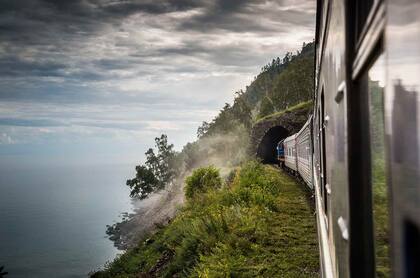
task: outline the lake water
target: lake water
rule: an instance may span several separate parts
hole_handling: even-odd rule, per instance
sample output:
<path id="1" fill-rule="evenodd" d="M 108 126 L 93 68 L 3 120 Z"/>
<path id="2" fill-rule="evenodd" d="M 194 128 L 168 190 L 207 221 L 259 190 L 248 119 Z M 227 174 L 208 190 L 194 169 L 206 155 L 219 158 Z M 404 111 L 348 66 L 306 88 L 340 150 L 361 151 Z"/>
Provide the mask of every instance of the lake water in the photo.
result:
<path id="1" fill-rule="evenodd" d="M 129 196 L 129 192 L 125 185 L 125 181 L 134 171 L 132 166 L 124 165 L 117 166 L 99 166 L 43 167 L 39 166 L 14 168 L 2 166 L 0 170 L 0 266 L 5 265 L 5 270 L 9 272 L 8 278 L 19 277 L 86 277 L 90 271 L 100 268 L 108 261 L 113 259 L 119 252 L 105 234 L 107 224 L 111 224 L 119 220 L 121 213 L 131 211 L 132 207 Z"/>

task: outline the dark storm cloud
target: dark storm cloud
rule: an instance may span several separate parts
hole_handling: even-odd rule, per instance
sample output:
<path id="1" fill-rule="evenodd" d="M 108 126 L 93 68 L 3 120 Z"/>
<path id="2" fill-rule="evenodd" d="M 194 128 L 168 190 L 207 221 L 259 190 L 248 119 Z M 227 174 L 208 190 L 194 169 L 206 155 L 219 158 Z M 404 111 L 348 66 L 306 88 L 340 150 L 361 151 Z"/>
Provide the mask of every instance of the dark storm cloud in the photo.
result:
<path id="1" fill-rule="evenodd" d="M 42 41 L 46 37 L 40 37 L 36 35 L 40 34 L 48 37 L 60 37 L 72 35 L 88 35 L 101 28 L 107 23 L 119 24 L 120 20 L 135 13 L 157 14 L 155 15 L 164 14 L 170 12 L 186 10 L 200 6 L 198 1 L 179 0 L 173 1 L 122 1 L 73 0 L 69 1 L 57 0 L 3 0 L 0 7 L 0 28 L 3 39 L 13 39 L 13 41 L 22 43 L 28 40 L 33 43 Z M 48 31 L 56 31 L 51 33 Z"/>
<path id="2" fill-rule="evenodd" d="M 233 92 L 246 85 L 260 67 L 275 57 L 297 48 L 305 40 L 312 40 L 311 32 L 314 28 L 314 5 L 311 0 L 133 0 L 2 0 L 0 6 L 0 135 L 8 134 L 15 139 L 21 137 L 27 140 L 26 129 L 69 130 L 83 128 L 90 132 L 91 128 L 132 131 L 147 130 L 156 122 L 160 121 L 182 126 L 191 121 L 208 120 L 225 101 L 230 101 Z M 160 128 L 158 123 L 153 128 Z"/>
<path id="3" fill-rule="evenodd" d="M 216 29 L 223 30 L 232 30 L 238 32 L 261 31 L 272 31 L 272 26 L 265 26 L 259 23 L 258 18 L 248 17 L 241 17 L 241 15 L 252 14 L 257 14 L 250 7 L 254 4 L 268 2 L 255 0 L 253 1 L 246 1 L 236 0 L 228 1 L 218 0 L 220 1 L 215 1 L 211 4 L 204 7 L 204 13 L 198 15 L 180 24 L 179 29 L 203 31 Z"/>
<path id="4" fill-rule="evenodd" d="M 148 65 L 147 59 L 157 55 L 170 58 L 175 55 L 197 56 L 224 65 L 244 65 L 244 57 L 250 55 L 249 46 L 221 47 L 213 46 L 205 46 L 206 41 L 186 39 L 185 43 L 175 47 L 142 49 L 140 53 L 129 53 L 125 59 L 108 58 L 88 61 L 80 65 L 71 65 L 72 59 L 67 54 L 77 48 L 79 43 L 96 35 L 107 28 L 120 26 L 123 20 L 134 14 L 152 15 L 157 18 L 156 22 L 149 22 L 155 28 L 178 30 L 181 41 L 183 34 L 187 36 L 193 32 L 204 31 L 208 34 L 217 34 L 222 30 L 237 32 L 271 32 L 275 31 L 279 34 L 286 31 L 290 24 L 313 24 L 313 11 L 295 10 L 272 10 L 282 5 L 282 1 L 248 0 L 168 0 L 160 1 L 148 0 L 144 1 L 124 0 L 75 0 L 71 1 L 53 0 L 3 0 L 0 6 L 0 76 L 51 76 L 67 78 L 69 80 L 102 80 L 113 76 L 107 76 L 107 71 L 114 70 L 130 69 L 135 65 Z M 168 13 L 199 11 L 186 18 L 171 22 L 161 16 Z M 117 40 L 114 46 L 134 49 L 143 48 L 137 44 Z M 262 19 L 283 22 L 283 27 L 264 24 Z M 138 25 L 138 29 L 147 29 L 146 24 Z M 248 66 L 256 61 L 250 57 Z M 70 68 L 74 69 L 80 67 L 74 71 L 65 71 Z M 92 67 L 86 68 L 90 62 Z M 130 59 L 135 56 L 139 59 Z"/>
<path id="5" fill-rule="evenodd" d="M 0 76 L 21 76 L 19 75 L 28 76 L 63 76 L 62 71 L 66 68 L 65 64 L 58 63 L 54 61 L 32 61 L 24 60 L 16 56 L 8 55 L 9 56 L 0 57 L 0 66 L 1 64 L 0 72 Z"/>
<path id="6" fill-rule="evenodd" d="M 200 7 L 200 1 L 190 0 L 182 0 L 168 1 L 162 0 L 164 1 L 116 1 L 105 3 L 99 5 L 100 9 L 112 17 L 117 16 L 126 16 L 131 14 L 140 12 L 157 15 L 166 13 L 171 12 L 188 10 L 194 8 Z"/>

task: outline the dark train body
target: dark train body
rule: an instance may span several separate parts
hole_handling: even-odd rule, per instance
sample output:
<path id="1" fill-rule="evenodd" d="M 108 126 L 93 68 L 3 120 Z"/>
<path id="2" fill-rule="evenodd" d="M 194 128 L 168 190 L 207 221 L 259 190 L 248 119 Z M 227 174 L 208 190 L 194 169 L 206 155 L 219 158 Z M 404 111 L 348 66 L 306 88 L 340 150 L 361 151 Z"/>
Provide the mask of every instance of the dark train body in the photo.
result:
<path id="1" fill-rule="evenodd" d="M 420 95 L 420 1 L 413 0 L 395 1 L 366 0 L 344 1 L 317 0 L 315 78 L 315 91 L 313 113 L 301 130 L 278 143 L 279 163 L 299 174 L 315 195 L 322 277 L 420 277 Z"/>

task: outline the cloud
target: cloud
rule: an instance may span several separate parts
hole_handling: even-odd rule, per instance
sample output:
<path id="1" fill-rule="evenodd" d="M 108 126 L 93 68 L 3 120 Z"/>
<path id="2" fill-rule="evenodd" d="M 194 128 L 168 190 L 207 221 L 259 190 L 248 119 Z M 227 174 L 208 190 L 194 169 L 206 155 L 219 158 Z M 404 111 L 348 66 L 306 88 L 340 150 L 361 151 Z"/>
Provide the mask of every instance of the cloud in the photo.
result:
<path id="1" fill-rule="evenodd" d="M 14 144 L 14 141 L 8 134 L 4 133 L 0 133 L 0 145 L 9 145 Z"/>
<path id="2" fill-rule="evenodd" d="M 197 123 L 211 119 L 225 102 L 232 101 L 233 92 L 244 88 L 259 71 L 261 67 L 275 57 L 284 55 L 288 51 L 296 50 L 305 42 L 312 41 L 314 34 L 315 0 L 138 0 L 75 0 L 71 1 L 51 0 L 3 0 L 0 6 L 0 126 L 1 142 L 20 142 L 24 139 L 37 137 L 47 142 L 54 136 L 86 138 L 95 134 L 111 140 L 121 135 L 134 136 L 168 131 L 182 146 L 186 139 L 194 136 Z"/>
<path id="3" fill-rule="evenodd" d="M 261 41 L 269 42 L 271 38 L 271 45 L 279 47 L 276 54 L 270 48 L 268 53 L 280 55 L 287 50 L 287 44 L 282 43 L 278 36 L 293 31 L 293 25 L 313 31 L 314 17 L 314 4 L 310 1 L 293 1 L 300 4 L 286 9 L 281 5 L 291 5 L 285 1 L 263 1 L 257 0 L 209 1 L 178 0 L 168 1 L 117 1 L 81 0 L 75 1 L 29 0 L 23 1 L 5 0 L 0 10 L 0 61 L 2 77 L 57 77 L 58 81 L 91 81 L 96 82 L 112 78 L 125 78 L 131 74 L 154 75 L 164 74 L 168 64 L 179 65 L 180 56 L 184 58 L 184 63 L 200 62 L 204 68 L 207 64 L 219 66 L 254 67 L 261 62 Z M 310 38 L 306 32 L 301 39 Z"/>
<path id="4" fill-rule="evenodd" d="M 0 76 L 4 77 L 25 75 L 23 76 L 35 76 L 39 77 L 46 76 L 60 76 L 64 75 L 59 73 L 67 67 L 65 65 L 52 61 L 42 61 L 26 60 L 16 56 L 8 55 L 10 56 L 6 56 L 0 57 L 0 64 L 2 65 L 0 69 Z"/>
<path id="5" fill-rule="evenodd" d="M 49 119 L 29 119 L 9 118 L 0 118 L 0 126 L 11 126 L 32 127 L 44 127 L 59 126 L 63 126 L 63 123 Z"/>

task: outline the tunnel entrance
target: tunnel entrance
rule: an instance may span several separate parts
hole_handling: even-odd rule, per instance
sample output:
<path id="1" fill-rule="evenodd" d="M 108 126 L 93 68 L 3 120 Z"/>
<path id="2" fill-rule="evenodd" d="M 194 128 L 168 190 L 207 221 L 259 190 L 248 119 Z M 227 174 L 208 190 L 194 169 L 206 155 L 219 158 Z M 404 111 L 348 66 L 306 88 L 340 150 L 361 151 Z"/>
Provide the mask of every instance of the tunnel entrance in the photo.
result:
<path id="1" fill-rule="evenodd" d="M 288 130 L 281 126 L 276 126 L 271 128 L 266 132 L 259 145 L 257 151 L 257 157 L 261 159 L 263 163 L 277 163 L 277 153 L 276 148 L 279 141 L 287 137 L 289 133 Z"/>

